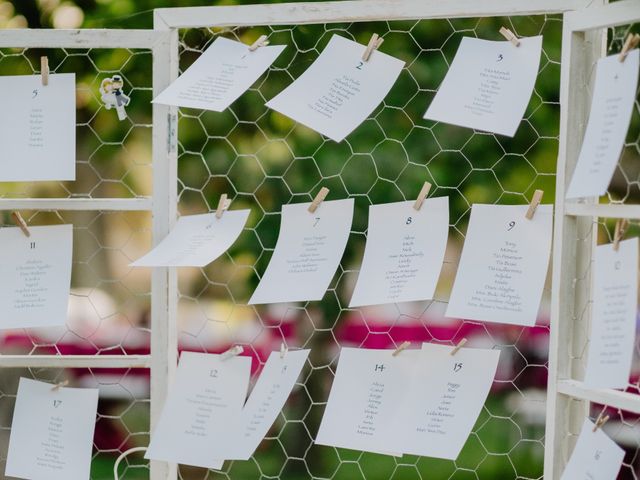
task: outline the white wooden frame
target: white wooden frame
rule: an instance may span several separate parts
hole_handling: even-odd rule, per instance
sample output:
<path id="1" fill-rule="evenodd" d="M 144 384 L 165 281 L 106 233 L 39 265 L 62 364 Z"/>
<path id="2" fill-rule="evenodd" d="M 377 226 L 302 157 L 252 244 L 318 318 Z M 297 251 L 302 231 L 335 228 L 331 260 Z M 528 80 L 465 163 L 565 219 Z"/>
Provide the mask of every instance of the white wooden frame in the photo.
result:
<path id="1" fill-rule="evenodd" d="M 547 435 L 545 450 L 545 478 L 558 479 L 564 465 L 562 456 L 554 454 L 563 432 L 558 421 L 563 410 L 557 406 L 569 397 L 618 405 L 640 413 L 640 403 L 636 403 L 636 399 L 618 392 L 599 392 L 589 391 L 567 374 L 569 353 L 567 340 L 572 333 L 566 322 L 560 322 L 572 309 L 567 306 L 575 298 L 569 292 L 577 267 L 581 268 L 590 261 L 590 249 L 575 250 L 575 237 L 591 227 L 592 217 L 598 215 L 619 218 L 640 218 L 640 206 L 612 206 L 563 202 L 567 168 L 571 170 L 577 154 L 589 102 L 583 89 L 579 91 L 569 90 L 572 77 L 585 74 L 584 68 L 604 53 L 606 37 L 602 30 L 606 26 L 629 22 L 632 17 L 637 16 L 637 0 L 627 0 L 602 10 L 605 0 L 491 0 L 480 2 L 476 0 L 353 0 L 344 1 L 177 8 L 155 9 L 154 14 L 154 28 L 161 31 L 213 27 L 237 27 L 379 21 L 536 15 L 543 14 L 565 13 L 562 66 L 562 105 L 560 151 L 558 174 L 555 244 L 553 261 L 554 299 L 552 316 Z M 577 48 L 578 41 L 581 48 L 592 45 L 578 62 L 567 50 Z M 572 408 L 581 422 L 588 405 L 584 402 Z M 178 52 L 176 44 L 171 54 L 172 66 L 178 61 Z M 578 31 L 582 29 L 601 28 L 594 33 L 585 34 Z M 598 20 L 599 24 L 590 25 L 591 20 Z M 173 475 L 165 480 L 176 479 Z"/>
<path id="2" fill-rule="evenodd" d="M 594 80 L 591 78 L 595 62 L 606 54 L 606 28 L 640 22 L 640 4 L 635 0 L 625 0 L 619 2 L 566 13 L 563 22 L 562 66 L 560 99 L 561 107 L 560 144 L 557 171 L 553 268 L 551 325 L 544 478 L 559 478 L 566 464 L 572 447 L 569 436 L 578 432 L 591 402 L 605 405 L 640 414 L 640 395 L 605 389 L 589 389 L 578 379 L 583 378 L 586 359 L 585 355 L 573 350 L 585 344 L 585 329 L 576 328 L 578 321 L 589 322 L 589 311 L 584 309 L 591 297 L 589 278 L 583 278 L 580 289 L 576 287 L 575 279 L 588 274 L 592 251 L 596 244 L 597 229 L 593 227 L 597 217 L 640 219 L 640 208 L 636 205 L 600 205 L 596 197 L 581 202 L 565 201 L 565 193 L 578 157 L 591 102 L 588 86 Z"/>
<path id="3" fill-rule="evenodd" d="M 98 355 L 94 356 L 40 355 L 0 355 L 0 368 L 150 368 L 151 378 L 151 425 L 153 426 L 163 405 L 172 372 L 176 365 L 177 353 L 175 338 L 175 305 L 169 292 L 175 292 L 175 272 L 169 269 L 155 269 L 152 275 L 151 355 Z M 152 147 L 153 191 L 152 196 L 129 199 L 113 198 L 59 198 L 55 199 L 39 198 L 0 198 L 0 211 L 30 209 L 45 211 L 151 211 L 154 244 L 165 237 L 174 223 L 176 215 L 176 193 L 177 189 L 175 157 L 175 144 L 170 141 L 176 113 L 167 107 L 154 105 Z M 54 48 L 77 49 L 96 48 L 113 49 L 117 48 L 146 49 L 151 51 L 153 58 L 153 90 L 155 96 L 165 88 L 175 76 L 175 71 L 167 60 L 177 48 L 177 37 L 171 32 L 144 30 L 47 30 L 5 29 L 0 31 L 0 48 Z M 151 462 L 151 477 L 155 479 L 170 478 L 170 467 L 163 463 Z"/>
<path id="4" fill-rule="evenodd" d="M 565 13 L 562 58 L 560 151 L 557 176 L 556 223 L 553 264 L 553 286 L 547 427 L 545 451 L 545 478 L 558 479 L 568 456 L 567 432 L 576 432 L 591 402 L 603 403 L 640 414 L 640 396 L 609 390 L 589 390 L 579 380 L 584 364 L 571 359 L 571 340 L 574 335 L 575 305 L 584 304 L 590 292 L 574 290 L 573 283 L 577 272 L 584 271 L 589 264 L 595 239 L 576 248 L 576 239 L 591 236 L 594 217 L 627 218 L 640 219 L 640 206 L 596 205 L 596 199 L 583 203 L 564 202 L 564 192 L 577 157 L 590 101 L 586 89 L 569 87 L 586 83 L 592 63 L 603 55 L 606 39 L 605 28 L 640 20 L 637 0 L 624 0 L 608 6 L 592 5 L 602 0 L 486 0 L 351 0 L 345 1 L 160 9 L 154 11 L 154 31 L 136 30 L 0 30 L 0 47 L 57 48 L 130 48 L 151 49 L 153 56 L 153 88 L 155 96 L 178 76 L 178 30 L 184 28 L 235 27 L 471 17 L 512 16 Z M 156 423 L 177 363 L 177 336 L 176 325 L 178 292 L 175 269 L 154 269 L 152 276 L 152 326 L 151 355 L 114 356 L 80 356 L 0 355 L 0 368 L 33 367 L 151 368 L 151 426 Z M 118 199 L 111 198 L 17 199 L 0 198 L 0 210 L 34 209 L 39 210 L 152 211 L 154 245 L 169 232 L 177 216 L 177 108 L 153 105 L 153 196 L 148 198 Z M 177 466 L 160 462 L 151 462 L 151 480 L 176 480 Z"/>

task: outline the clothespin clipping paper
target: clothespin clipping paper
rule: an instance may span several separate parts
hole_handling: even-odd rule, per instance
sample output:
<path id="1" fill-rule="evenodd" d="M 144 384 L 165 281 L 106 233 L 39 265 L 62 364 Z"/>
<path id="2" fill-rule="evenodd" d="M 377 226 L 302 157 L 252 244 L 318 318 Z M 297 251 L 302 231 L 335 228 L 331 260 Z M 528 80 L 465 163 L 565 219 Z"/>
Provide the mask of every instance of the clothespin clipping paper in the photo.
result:
<path id="1" fill-rule="evenodd" d="M 613 250 L 617 252 L 619 249 L 619 243 L 623 238 L 629 226 L 629 221 L 626 219 L 619 219 L 616 223 L 614 234 Z"/>
<path id="2" fill-rule="evenodd" d="M 516 35 L 509 29 L 504 26 L 500 28 L 499 32 L 509 41 L 515 46 L 517 47 L 520 45 L 520 41 Z"/>
<path id="3" fill-rule="evenodd" d="M 69 383 L 69 381 L 68 380 L 64 380 L 64 381 L 56 383 L 56 384 L 52 386 L 51 390 L 53 391 L 57 391 L 59 389 L 63 387 L 66 387 Z"/>
<path id="4" fill-rule="evenodd" d="M 596 420 L 595 424 L 593 428 L 593 432 L 595 432 L 600 428 L 608 421 L 610 417 L 608 415 L 603 417 L 604 411 L 599 414 L 599 415 Z"/>
<path id="5" fill-rule="evenodd" d="M 240 345 L 236 345 L 225 352 L 221 354 L 222 360 L 226 360 L 239 355 L 243 353 L 244 352 L 244 348 Z"/>
<path id="6" fill-rule="evenodd" d="M 380 47 L 384 41 L 378 34 L 374 33 L 371 38 L 363 54 L 362 59 L 365 63 L 369 60 L 372 53 Z"/>
<path id="7" fill-rule="evenodd" d="M 219 201 L 216 211 L 216 218 L 220 219 L 223 215 L 224 211 L 230 207 L 231 201 L 227 199 L 227 194 L 222 194 Z"/>
<path id="8" fill-rule="evenodd" d="M 415 202 L 413 207 L 416 211 L 420 210 L 430 190 L 431 186 L 432 185 L 428 182 L 424 182 L 423 186 Z"/>
<path id="9" fill-rule="evenodd" d="M 22 231 L 26 237 L 30 237 L 30 232 L 28 228 L 28 225 L 19 212 L 15 211 L 11 215 L 14 222 L 16 226 L 18 226 Z"/>
<path id="10" fill-rule="evenodd" d="M 311 213 L 315 213 L 315 212 L 319 206 L 324 200 L 328 194 L 330 190 L 326 187 L 322 187 L 321 189 L 312 202 L 307 210 Z"/>
<path id="11" fill-rule="evenodd" d="M 451 356 L 453 356 L 467 343 L 467 339 L 466 338 L 462 338 L 458 344 L 454 347 L 450 353 Z"/>
<path id="12" fill-rule="evenodd" d="M 49 68 L 48 57 L 46 56 L 41 56 L 40 61 L 41 59 L 41 72 L 42 84 L 43 86 L 47 86 L 49 81 Z"/>
<path id="13" fill-rule="evenodd" d="M 640 44 L 640 34 L 632 34 L 630 33 L 627 38 L 620 53 L 619 58 L 619 62 L 623 62 L 630 51 L 635 48 Z"/>
<path id="14" fill-rule="evenodd" d="M 533 219 L 536 209 L 540 205 L 544 192 L 543 190 L 536 190 L 530 203 L 527 211 L 525 215 L 526 219 L 530 220 Z"/>
<path id="15" fill-rule="evenodd" d="M 401 353 L 404 350 L 410 346 L 410 342 L 409 341 L 405 341 L 401 343 L 392 354 L 394 357 Z"/>
<path id="16" fill-rule="evenodd" d="M 261 35 L 249 48 L 250 51 L 254 51 L 258 49 L 260 47 L 269 45 L 268 36 L 266 35 Z"/>

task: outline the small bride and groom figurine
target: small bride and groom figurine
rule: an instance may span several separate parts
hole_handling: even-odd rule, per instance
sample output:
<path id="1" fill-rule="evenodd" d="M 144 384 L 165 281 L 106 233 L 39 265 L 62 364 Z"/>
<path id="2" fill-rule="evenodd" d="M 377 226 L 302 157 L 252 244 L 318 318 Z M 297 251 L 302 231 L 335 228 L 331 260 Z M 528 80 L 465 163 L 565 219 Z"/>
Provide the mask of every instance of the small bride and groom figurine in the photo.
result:
<path id="1" fill-rule="evenodd" d="M 122 90 L 124 84 L 121 75 L 115 75 L 112 77 L 103 79 L 100 86 L 101 98 L 107 110 L 115 108 L 120 121 L 125 120 L 127 117 L 125 107 L 129 105 L 131 98 L 124 94 Z"/>

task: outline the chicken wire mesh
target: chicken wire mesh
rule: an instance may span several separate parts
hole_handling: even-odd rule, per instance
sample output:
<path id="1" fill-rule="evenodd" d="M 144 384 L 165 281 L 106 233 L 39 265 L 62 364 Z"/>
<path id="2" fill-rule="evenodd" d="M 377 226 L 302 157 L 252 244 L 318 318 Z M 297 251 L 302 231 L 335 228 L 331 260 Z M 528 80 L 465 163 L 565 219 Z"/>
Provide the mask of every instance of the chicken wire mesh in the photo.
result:
<path id="1" fill-rule="evenodd" d="M 549 291 L 548 284 L 536 328 L 492 325 L 444 318 L 444 312 L 455 273 L 472 203 L 526 203 L 536 188 L 545 189 L 545 202 L 553 202 L 558 135 L 561 17 L 553 15 L 526 17 L 212 29 L 180 30 L 180 67 L 185 70 L 219 34 L 248 43 L 264 32 L 274 44 L 287 44 L 288 48 L 256 85 L 222 114 L 182 108 L 179 121 L 179 214 L 212 212 L 221 193 L 230 194 L 233 208 L 252 208 L 246 232 L 225 256 L 206 268 L 179 270 L 179 348 L 214 353 L 240 343 L 254 358 L 254 374 L 270 352 L 284 342 L 291 348 L 313 348 L 308 364 L 281 415 L 254 457 L 248 462 L 227 462 L 222 473 L 181 466 L 180 479 L 419 479 L 542 478 Z M 491 394 L 459 459 L 455 462 L 408 456 L 401 459 L 313 445 L 336 366 L 340 346 L 392 348 L 405 340 L 454 344 L 466 336 L 470 345 L 501 349 L 501 363 Z M 57 212 L 23 212 L 31 224 L 74 223 L 74 266 L 72 303 L 81 300 L 76 327 L 72 308 L 68 326 L 60 330 L 1 332 L 0 354 L 148 353 L 149 272 L 128 269 L 128 262 L 143 253 L 150 244 L 150 214 L 134 212 Z M 78 74 L 78 178 L 77 182 L 0 185 L 1 197 L 128 198 L 151 194 L 150 54 L 147 50 L 46 50 L 53 71 Z M 415 198 L 424 180 L 433 182 L 431 196 L 448 195 L 451 203 L 449 244 L 435 300 L 354 310 L 347 307 L 365 244 L 369 205 Z M 497 30 L 505 24 L 520 36 L 544 34 L 544 48 L 534 94 L 514 139 L 421 120 L 464 35 L 500 40 Z M 382 50 L 406 61 L 405 69 L 384 103 L 344 142 L 337 144 L 263 106 L 311 64 L 334 32 L 366 44 L 374 30 L 386 39 Z M 323 301 L 304 304 L 248 307 L 247 301 L 273 251 L 278 232 L 281 204 L 310 201 L 322 185 L 331 188 L 330 198 L 355 198 L 356 212 L 347 251 Z M 66 369 L 3 369 L 0 392 L 1 470 L 4 462 L 12 408 L 19 375 L 50 381 L 69 377 L 75 386 L 101 386 L 92 479 L 111 478 L 109 469 L 117 451 L 148 443 L 148 379 L 146 370 Z M 609 195 L 609 201 L 630 202 L 637 198 L 638 176 L 632 162 L 638 155 L 638 110 L 636 106 L 628 143 Z M 101 78 L 117 73 L 124 76 L 126 93 L 132 97 L 129 120 L 121 124 L 100 106 L 98 87 Z M 41 51 L 5 48 L 0 56 L 0 74 L 35 73 Z M 638 443 L 635 417 L 616 411 L 627 454 L 622 478 L 634 478 Z M 121 468 L 121 478 L 149 478 L 147 463 L 130 457 Z M 610 50 L 618 51 L 622 34 L 618 29 L 610 35 Z"/>
<path id="2" fill-rule="evenodd" d="M 558 135 L 561 17 L 549 15 L 535 17 L 358 23 L 218 29 L 180 29 L 180 65 L 182 72 L 220 35 L 248 43 L 265 33 L 272 44 L 287 44 L 287 49 L 256 85 L 222 114 L 182 108 L 179 120 L 179 212 L 184 215 L 215 210 L 220 193 L 228 193 L 233 200 L 232 208 L 252 208 L 246 231 L 225 256 L 207 268 L 180 271 L 180 312 L 190 312 L 192 328 L 180 330 L 180 342 L 206 352 L 219 351 L 239 342 L 253 355 L 255 367 L 265 361 L 266 353 L 284 343 L 291 348 L 312 348 L 308 364 L 284 411 L 254 457 L 249 462 L 227 462 L 222 472 L 180 468 L 180 478 L 232 479 L 251 478 L 316 479 L 541 478 L 544 446 L 544 420 L 548 325 L 548 287 L 538 326 L 530 329 L 448 319 L 444 315 L 473 203 L 526 204 L 537 187 L 545 190 L 545 201 L 553 202 Z M 470 345 L 501 349 L 501 364 L 488 401 L 460 457 L 455 462 L 407 456 L 402 459 L 313 445 L 342 346 L 393 348 L 406 340 L 454 344 L 466 336 Z M 352 309 L 347 307 L 363 255 L 370 205 L 415 198 L 425 180 L 433 184 L 431 196 L 447 195 L 451 204 L 449 245 L 434 301 Z M 517 135 L 512 139 L 420 119 L 433 97 L 464 35 L 500 40 L 498 30 L 504 23 L 521 36 L 544 35 L 544 50 L 533 96 Z M 374 31 L 385 39 L 382 50 L 407 62 L 401 76 L 381 106 L 343 143 L 336 143 L 266 108 L 263 104 L 299 76 L 317 57 L 334 33 L 366 44 Z M 329 199 L 354 198 L 354 221 L 345 256 L 322 302 L 254 307 L 245 305 L 272 255 L 278 234 L 281 204 L 310 201 L 323 185 L 331 189 Z M 206 345 L 211 337 L 221 344 Z"/>

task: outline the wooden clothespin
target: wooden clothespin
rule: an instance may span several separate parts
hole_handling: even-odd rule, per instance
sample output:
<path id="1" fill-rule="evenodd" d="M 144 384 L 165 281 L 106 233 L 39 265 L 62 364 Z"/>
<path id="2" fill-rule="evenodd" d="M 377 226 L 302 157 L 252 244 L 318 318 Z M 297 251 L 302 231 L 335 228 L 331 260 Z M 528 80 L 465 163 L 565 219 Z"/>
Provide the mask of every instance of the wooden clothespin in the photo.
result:
<path id="1" fill-rule="evenodd" d="M 503 36 L 515 46 L 517 47 L 520 45 L 520 41 L 516 35 L 509 29 L 503 26 L 502 26 L 499 31 Z"/>
<path id="2" fill-rule="evenodd" d="M 40 60 L 41 62 L 41 76 L 42 84 L 43 86 L 47 86 L 49 81 L 49 72 L 50 74 L 49 68 L 48 57 L 46 56 L 41 56 Z"/>
<path id="3" fill-rule="evenodd" d="M 18 226 L 22 231 L 26 237 L 30 237 L 30 232 L 28 228 L 28 225 L 19 212 L 15 211 L 13 212 L 12 212 L 11 216 L 16 226 Z"/>
<path id="4" fill-rule="evenodd" d="M 330 190 L 326 187 L 322 187 L 321 189 L 312 202 L 308 208 L 309 213 L 314 213 L 322 202 L 327 196 Z"/>
<path id="5" fill-rule="evenodd" d="M 412 344 L 408 341 L 405 341 L 401 343 L 392 354 L 393 358 L 394 357 L 398 355 L 404 350 L 410 346 Z"/>
<path id="6" fill-rule="evenodd" d="M 466 338 L 462 338 L 458 344 L 451 350 L 450 355 L 453 356 L 467 343 L 467 339 Z"/>
<path id="7" fill-rule="evenodd" d="M 217 219 L 220 219 L 223 215 L 224 211 L 230 207 L 231 201 L 227 199 L 227 194 L 222 194 L 219 201 L 216 211 L 215 215 Z"/>
<path id="8" fill-rule="evenodd" d="M 626 219 L 618 219 L 616 223 L 614 234 L 613 248 L 616 253 L 619 249 L 620 242 L 624 236 L 629 226 L 629 221 Z"/>
<path id="9" fill-rule="evenodd" d="M 595 432 L 605 424 L 609 419 L 609 415 L 603 416 L 604 415 L 604 411 L 599 414 L 599 415 L 596 420 L 595 424 L 593 428 L 593 432 Z"/>
<path id="10" fill-rule="evenodd" d="M 362 59 L 365 63 L 369 60 L 372 53 L 380 47 L 384 41 L 378 34 L 374 33 L 371 38 L 363 54 Z"/>
<path id="11" fill-rule="evenodd" d="M 56 383 L 56 384 L 52 386 L 51 391 L 56 391 L 63 387 L 66 387 L 69 383 L 69 381 L 68 380 L 64 380 L 64 381 Z"/>
<path id="12" fill-rule="evenodd" d="M 640 34 L 634 34 L 630 33 L 627 37 L 619 56 L 619 62 L 623 62 L 630 51 L 635 48 L 640 44 Z"/>
<path id="13" fill-rule="evenodd" d="M 240 345 L 236 345 L 225 352 L 221 354 L 221 359 L 224 360 L 237 356 L 243 353 L 244 352 L 244 348 Z"/>
<path id="14" fill-rule="evenodd" d="M 258 49 L 260 47 L 269 45 L 268 36 L 266 35 L 261 35 L 249 48 L 250 51 L 254 51 Z"/>
<path id="15" fill-rule="evenodd" d="M 533 219 L 535 213 L 537 208 L 541 203 L 544 192 L 543 190 L 536 190 L 530 203 L 527 211 L 525 215 L 526 219 L 530 220 Z"/>
<path id="16" fill-rule="evenodd" d="M 280 358 L 283 359 L 284 359 L 287 352 L 288 352 L 288 348 L 286 347 L 284 342 L 281 343 L 280 352 Z"/>
<path id="17" fill-rule="evenodd" d="M 428 182 L 424 182 L 424 184 L 413 206 L 414 209 L 418 211 L 420 210 L 430 190 L 431 186 L 432 185 Z"/>

